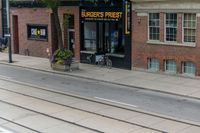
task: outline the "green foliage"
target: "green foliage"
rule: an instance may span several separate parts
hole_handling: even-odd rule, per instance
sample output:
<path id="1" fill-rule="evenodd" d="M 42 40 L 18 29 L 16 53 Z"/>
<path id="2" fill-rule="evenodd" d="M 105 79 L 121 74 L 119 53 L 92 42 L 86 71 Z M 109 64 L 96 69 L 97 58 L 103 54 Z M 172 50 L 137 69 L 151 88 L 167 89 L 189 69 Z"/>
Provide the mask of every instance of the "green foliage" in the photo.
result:
<path id="1" fill-rule="evenodd" d="M 55 62 L 57 64 L 64 64 L 65 62 L 65 60 L 70 59 L 72 58 L 73 54 L 70 50 L 66 49 L 59 49 L 55 51 L 53 55 L 54 60 L 52 61 Z"/>
<path id="2" fill-rule="evenodd" d="M 93 0 L 86 0 L 84 1 L 91 2 L 96 2 Z"/>
<path id="3" fill-rule="evenodd" d="M 56 64 L 63 65 L 64 64 L 64 60 L 60 60 L 56 61 Z"/>
<path id="4" fill-rule="evenodd" d="M 56 38 L 55 40 L 57 40 L 57 43 L 58 47 L 62 49 L 63 47 L 62 31 L 60 24 L 59 14 L 58 13 L 58 9 L 61 3 L 60 1 L 62 0 L 36 0 L 39 1 L 43 3 L 49 8 L 52 10 L 53 17 L 52 22 L 52 23 L 56 24 L 54 25 L 55 27 L 54 26 L 55 30 Z"/>
<path id="5" fill-rule="evenodd" d="M 86 1 L 95 3 L 93 2 L 97 2 L 102 1 L 106 3 L 110 1 L 111 0 L 84 0 Z"/>
<path id="6" fill-rule="evenodd" d="M 67 28 L 68 28 L 69 24 L 69 20 L 71 16 L 69 14 L 65 14 L 67 15 L 64 15 L 63 23 L 63 27 L 64 29 L 63 30 Z"/>
<path id="7" fill-rule="evenodd" d="M 46 6 L 52 9 L 58 8 L 58 7 L 60 4 L 60 0 L 38 0 L 42 2 L 46 5 Z"/>

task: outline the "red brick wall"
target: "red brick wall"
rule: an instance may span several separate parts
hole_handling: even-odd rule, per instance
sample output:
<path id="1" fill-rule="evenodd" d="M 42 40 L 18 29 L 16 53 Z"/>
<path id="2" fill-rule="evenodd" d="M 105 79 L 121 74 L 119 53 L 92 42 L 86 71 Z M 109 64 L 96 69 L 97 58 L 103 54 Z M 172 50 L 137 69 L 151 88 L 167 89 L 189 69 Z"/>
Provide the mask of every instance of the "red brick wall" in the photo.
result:
<path id="1" fill-rule="evenodd" d="M 28 49 L 30 53 L 30 56 L 45 57 L 47 57 L 46 49 L 49 47 L 51 47 L 51 35 L 50 10 L 43 8 L 12 8 L 11 11 L 11 35 L 13 32 L 13 28 L 14 28 L 12 24 L 12 17 L 13 15 L 17 15 L 18 17 L 18 22 L 19 40 L 19 54 L 25 54 L 25 49 Z M 48 41 L 43 41 L 29 40 L 27 37 L 27 24 L 41 24 L 48 25 Z M 14 45 L 13 42 L 13 36 L 12 39 L 12 45 Z"/>
<path id="2" fill-rule="evenodd" d="M 52 42 L 54 42 L 52 39 L 52 32 L 54 32 L 52 28 L 51 19 L 51 10 L 46 8 L 11 8 L 11 33 L 12 35 L 13 30 L 12 19 L 13 14 L 18 16 L 18 20 L 19 26 L 18 24 L 19 30 L 19 54 L 25 55 L 24 54 L 25 49 L 28 49 L 30 52 L 30 56 L 45 57 L 47 57 L 46 49 L 49 48 L 51 52 L 52 46 L 52 45 L 56 45 Z M 75 56 L 78 60 L 80 57 L 80 44 L 79 39 L 80 41 L 79 28 L 79 7 L 61 7 L 59 10 L 59 14 L 61 25 L 62 27 L 63 21 L 63 15 L 67 13 L 74 14 L 75 16 L 75 41 L 76 51 Z M 27 38 L 27 24 L 41 24 L 48 25 L 48 41 L 44 41 L 30 40 Z M 13 42 L 13 36 L 11 35 L 12 37 L 12 45 L 14 45 Z M 63 35 L 64 37 L 64 33 L 63 31 Z M 62 39 L 65 40 L 65 38 Z"/>
<path id="3" fill-rule="evenodd" d="M 147 17 L 142 16 L 138 17 L 137 16 L 135 12 L 133 12 L 132 15 L 133 20 L 132 21 L 132 58 L 133 66 L 135 67 L 146 68 L 147 66 L 145 54 L 147 50 L 147 48 L 145 51 L 145 46 L 146 40 L 148 40 L 148 23 L 146 23 L 147 21 Z M 140 23 L 137 21 L 141 20 Z"/>
<path id="4" fill-rule="evenodd" d="M 176 46 L 167 45 L 161 44 L 153 44 L 147 43 L 148 39 L 148 17 L 146 16 L 137 16 L 137 12 L 133 12 L 132 31 L 133 32 L 132 37 L 132 57 L 133 67 L 147 69 L 147 58 L 151 58 L 154 57 L 160 60 L 160 67 L 161 71 L 164 71 L 164 60 L 169 59 L 175 59 L 177 64 L 177 73 L 182 73 L 182 68 L 181 63 L 184 61 L 191 61 L 195 63 L 196 67 L 196 75 L 200 75 L 200 23 L 200 19 L 198 16 L 197 26 L 196 47 Z M 182 14 L 178 14 L 178 28 L 177 41 L 178 43 L 182 43 Z M 163 42 L 164 40 L 164 29 L 163 26 L 160 30 L 161 36 L 160 41 Z M 164 23 L 164 14 L 160 12 L 160 17 L 161 27 Z M 141 22 L 139 24 L 138 21 L 139 18 L 141 18 Z"/>
<path id="5" fill-rule="evenodd" d="M 70 14 L 74 15 L 74 22 L 75 38 L 75 58 L 79 60 L 80 58 L 80 26 L 79 21 L 80 23 L 79 18 L 79 7 L 60 7 L 59 11 L 60 17 L 61 22 L 63 22 L 64 13 L 65 14 Z M 67 33 L 66 29 L 65 31 L 64 29 L 63 39 L 64 37 L 64 43 L 66 47 L 68 46 Z M 61 24 L 62 26 L 64 25 L 62 24 Z"/>
<path id="6" fill-rule="evenodd" d="M 163 42 L 164 42 L 165 39 L 164 34 L 165 34 L 164 31 L 165 31 L 164 28 L 165 23 L 164 20 L 164 13 L 160 13 L 160 41 Z"/>
<path id="7" fill-rule="evenodd" d="M 177 41 L 178 43 L 182 43 L 182 34 L 179 33 L 182 33 L 182 25 L 183 27 L 182 20 L 183 18 L 181 13 L 180 12 L 177 16 L 178 18 L 177 22 L 178 20 L 177 24 L 178 22 L 178 25 L 177 34 L 178 32 L 177 37 Z"/>

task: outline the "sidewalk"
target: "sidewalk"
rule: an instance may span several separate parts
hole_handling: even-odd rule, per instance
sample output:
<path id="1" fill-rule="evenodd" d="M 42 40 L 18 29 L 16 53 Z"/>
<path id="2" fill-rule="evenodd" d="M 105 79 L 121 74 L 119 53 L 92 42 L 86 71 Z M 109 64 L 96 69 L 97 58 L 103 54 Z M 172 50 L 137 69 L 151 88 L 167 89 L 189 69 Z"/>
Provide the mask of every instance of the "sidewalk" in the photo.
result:
<path id="1" fill-rule="evenodd" d="M 189 97 L 192 98 L 199 99 L 200 101 L 200 82 L 199 78 L 188 78 L 168 75 L 162 74 L 151 73 L 138 71 L 133 71 L 114 68 L 110 69 L 102 68 L 100 68 L 94 65 L 80 64 L 80 70 L 69 72 L 60 72 L 52 70 L 49 63 L 49 60 L 44 58 L 40 58 L 27 56 L 17 55 L 13 55 L 13 59 L 14 63 L 10 64 L 8 62 L 8 54 L 6 53 L 0 53 L 0 64 L 6 64 L 28 68 L 54 73 L 68 75 L 85 78 L 102 81 L 116 84 L 129 86 L 132 87 L 137 87 L 141 89 L 145 89 L 155 91 L 171 94 Z"/>

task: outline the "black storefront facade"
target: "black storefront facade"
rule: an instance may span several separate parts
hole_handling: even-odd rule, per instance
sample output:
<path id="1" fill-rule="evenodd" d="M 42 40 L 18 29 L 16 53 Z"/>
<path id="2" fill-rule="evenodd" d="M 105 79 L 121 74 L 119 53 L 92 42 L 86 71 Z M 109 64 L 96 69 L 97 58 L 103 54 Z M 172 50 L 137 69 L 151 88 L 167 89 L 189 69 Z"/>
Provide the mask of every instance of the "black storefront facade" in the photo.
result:
<path id="1" fill-rule="evenodd" d="M 94 65 L 102 55 L 106 54 L 112 61 L 113 67 L 121 68 L 126 69 L 131 69 L 131 12 L 131 6 L 130 2 L 126 1 L 119 0 L 114 2 L 114 1 L 98 3 L 91 3 L 87 2 L 82 4 L 80 7 L 80 35 L 81 41 L 80 39 L 81 44 L 80 59 L 82 63 L 87 63 L 89 57 L 93 63 Z"/>

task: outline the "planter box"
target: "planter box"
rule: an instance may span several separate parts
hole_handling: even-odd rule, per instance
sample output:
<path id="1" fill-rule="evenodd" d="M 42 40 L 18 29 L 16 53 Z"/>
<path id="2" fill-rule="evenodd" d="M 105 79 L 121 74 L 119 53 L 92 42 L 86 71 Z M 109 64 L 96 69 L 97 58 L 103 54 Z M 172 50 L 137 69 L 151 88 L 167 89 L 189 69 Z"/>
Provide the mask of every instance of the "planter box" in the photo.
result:
<path id="1" fill-rule="evenodd" d="M 56 64 L 52 63 L 51 66 L 51 67 L 53 70 L 62 71 L 69 71 L 78 70 L 79 68 L 79 62 L 77 61 L 73 61 L 71 65 L 66 65 Z"/>

